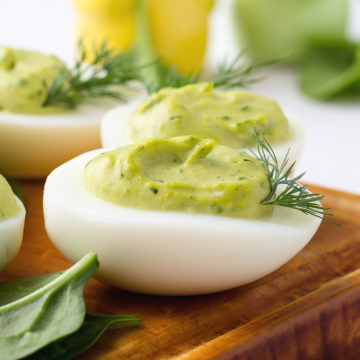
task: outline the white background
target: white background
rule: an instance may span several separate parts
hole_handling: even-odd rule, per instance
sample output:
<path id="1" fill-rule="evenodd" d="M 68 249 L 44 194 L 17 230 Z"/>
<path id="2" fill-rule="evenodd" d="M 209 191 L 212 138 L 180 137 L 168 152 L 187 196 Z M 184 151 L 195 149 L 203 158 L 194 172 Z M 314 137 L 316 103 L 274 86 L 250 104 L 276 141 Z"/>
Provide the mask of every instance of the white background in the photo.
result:
<path id="1" fill-rule="evenodd" d="M 355 193 L 360 194 L 360 101 L 345 101 L 319 102 L 306 97 L 297 88 L 297 78 L 295 69 L 273 67 L 266 70 L 266 80 L 252 86 L 250 90 L 276 100 L 280 105 L 296 113 L 304 119 L 307 125 L 307 136 L 303 155 L 297 165 L 296 173 L 307 171 L 304 179 L 310 183 Z M 65 62 L 71 62 L 73 56 L 74 36 L 74 26 L 76 19 L 76 12 L 69 0 L 0 0 L 0 45 L 36 50 L 57 56 Z M 226 56 L 236 55 L 236 47 L 232 39 L 229 21 L 230 11 L 229 0 L 219 0 L 210 20 L 210 43 L 208 51 L 208 62 L 211 66 Z"/>

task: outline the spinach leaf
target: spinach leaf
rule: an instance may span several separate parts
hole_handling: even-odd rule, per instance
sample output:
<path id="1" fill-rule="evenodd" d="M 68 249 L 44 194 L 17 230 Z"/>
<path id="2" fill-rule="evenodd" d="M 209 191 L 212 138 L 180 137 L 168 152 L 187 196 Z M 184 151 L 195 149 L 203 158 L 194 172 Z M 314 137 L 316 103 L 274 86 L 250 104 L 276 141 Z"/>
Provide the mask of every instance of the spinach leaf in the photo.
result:
<path id="1" fill-rule="evenodd" d="M 28 360 L 68 360 L 81 353 L 93 345 L 107 328 L 110 328 L 139 325 L 141 321 L 138 317 L 133 315 L 105 316 L 100 315 L 86 314 L 85 320 L 81 328 L 76 332 L 47 346 L 26 358 Z"/>
<path id="2" fill-rule="evenodd" d="M 35 291 L 46 285 L 65 273 L 66 269 L 58 272 L 37 276 L 29 277 L 21 279 L 4 282 L 0 283 L 0 308 L 3 306 L 16 301 L 24 297 L 29 295 Z"/>
<path id="3" fill-rule="evenodd" d="M 1 284 L 1 295 L 0 299 L 4 305 L 0 307 L 0 359 L 5 360 L 10 360 L 22 358 L 33 353 L 39 349 L 78 330 L 84 322 L 85 310 L 85 305 L 83 297 L 83 289 L 86 283 L 99 265 L 96 253 L 92 251 L 67 271 L 42 276 L 39 283 L 35 278 L 30 278 L 16 281 Z M 16 290 L 13 295 L 11 289 Z"/>
<path id="4" fill-rule="evenodd" d="M 327 99 L 342 94 L 352 95 L 356 94 L 360 94 L 360 47 L 342 47 L 344 48 L 334 47 L 323 47 L 313 48 L 309 50 L 307 55 L 304 60 L 300 76 L 300 86 L 305 93 L 312 97 L 320 99 Z"/>

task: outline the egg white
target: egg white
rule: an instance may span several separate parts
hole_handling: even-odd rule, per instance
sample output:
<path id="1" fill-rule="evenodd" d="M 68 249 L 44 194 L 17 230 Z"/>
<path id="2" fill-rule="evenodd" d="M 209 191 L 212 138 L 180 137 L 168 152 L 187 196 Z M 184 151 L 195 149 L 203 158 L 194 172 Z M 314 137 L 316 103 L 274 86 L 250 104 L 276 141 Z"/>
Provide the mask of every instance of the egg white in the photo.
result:
<path id="1" fill-rule="evenodd" d="M 81 178 L 85 165 L 105 149 L 101 149 L 83 154 L 61 166 L 51 173 L 46 182 L 44 193 L 44 213 L 46 230 L 51 240 L 60 252 L 73 264 L 92 249 L 98 253 L 100 267 L 95 277 L 105 283 L 126 290 L 143 293 L 161 295 L 192 295 L 216 292 L 236 287 L 256 280 L 274 271 L 294 256 L 310 241 L 320 224 L 321 220 L 292 209 L 275 207 L 273 213 L 260 219 L 238 219 L 211 215 L 176 212 L 147 211 L 123 207 L 106 202 L 93 196 L 81 187 Z"/>
<path id="2" fill-rule="evenodd" d="M 132 143 L 127 134 L 126 127 L 128 121 L 132 113 L 136 108 L 146 97 L 143 93 L 141 96 L 126 104 L 118 106 L 108 111 L 103 117 L 101 123 L 101 137 L 102 147 L 107 148 L 125 146 Z M 284 159 L 289 148 L 291 149 L 289 156 L 290 161 L 289 164 L 300 158 L 304 143 L 305 137 L 305 125 L 303 120 L 288 110 L 283 110 L 285 117 L 288 119 L 291 133 L 291 139 L 283 143 L 272 145 L 274 151 L 280 164 L 281 164 Z M 238 150 L 243 150 L 247 151 L 246 147 Z M 190 135 L 197 135 L 195 134 L 187 134 Z"/>
<path id="3" fill-rule="evenodd" d="M 19 251 L 22 242 L 26 211 L 21 201 L 15 196 L 16 202 L 20 209 L 19 213 L 13 217 L 0 221 L 0 271 L 4 269 L 15 257 Z"/>
<path id="4" fill-rule="evenodd" d="M 76 109 L 54 114 L 40 115 L 19 114 L 0 112 L 0 172 L 10 177 L 23 178 L 45 178 L 50 172 L 63 163 L 84 152 L 101 147 L 100 136 L 100 122 L 103 115 L 110 109 L 119 104 L 111 100 L 96 101 L 95 107 L 93 104 L 81 105 Z"/>
<path id="5" fill-rule="evenodd" d="M 0 172 L 10 177 L 21 178 L 46 178 L 50 172 L 65 162 L 85 152 L 96 149 L 101 148 L 100 127 L 101 119 L 107 111 L 119 105 L 119 101 L 111 98 L 97 98 L 83 102 L 74 109 L 56 113 L 46 114 L 22 114 L 0 111 Z M 118 91 L 125 100 L 136 98 L 144 93 L 142 82 L 132 81 L 125 86 L 112 86 L 111 90 Z"/>

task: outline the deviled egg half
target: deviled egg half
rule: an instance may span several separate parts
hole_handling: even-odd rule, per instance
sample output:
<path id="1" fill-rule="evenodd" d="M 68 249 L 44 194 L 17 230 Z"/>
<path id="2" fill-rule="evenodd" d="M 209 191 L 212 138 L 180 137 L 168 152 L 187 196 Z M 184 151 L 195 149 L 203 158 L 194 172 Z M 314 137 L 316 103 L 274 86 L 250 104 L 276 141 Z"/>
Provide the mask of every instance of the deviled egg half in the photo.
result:
<path id="1" fill-rule="evenodd" d="M 83 154 L 54 170 L 46 180 L 44 195 L 44 214 L 47 233 L 60 252 L 71 262 L 75 262 L 92 249 L 97 252 L 101 265 L 95 277 L 101 281 L 113 286 L 136 292 L 161 295 L 190 295 L 216 292 L 236 287 L 263 277 L 278 268 L 290 259 L 306 245 L 319 227 L 321 218 L 309 216 L 293 209 L 260 203 L 270 194 L 270 182 L 262 162 L 246 153 L 227 146 L 220 146 L 214 140 L 202 139 L 196 136 L 184 136 L 168 139 L 148 139 L 136 145 L 130 145 L 112 150 L 97 150 Z"/>
<path id="2" fill-rule="evenodd" d="M 117 105 L 117 101 L 106 99 L 92 99 L 90 104 L 81 104 L 73 110 L 67 110 L 58 106 L 45 105 L 50 87 L 62 72 L 68 71 L 65 67 L 57 58 L 30 51 L 12 49 L 0 47 L 0 172 L 11 177 L 26 178 L 44 178 L 54 169 L 63 163 L 84 152 L 101 147 L 100 122 L 103 115 L 110 109 Z M 65 81 L 59 84 L 58 91 L 69 84 Z"/>
<path id="3" fill-rule="evenodd" d="M 22 242 L 25 217 L 25 209 L 22 203 L 14 194 L 10 186 L 4 177 L 0 173 L 0 271 L 6 267 L 16 256 L 20 248 Z"/>
<path id="4" fill-rule="evenodd" d="M 105 148 L 139 143 L 147 138 L 169 138 L 177 136 L 190 135 L 213 139 L 222 145 L 230 146 L 236 149 L 245 149 L 244 141 L 248 146 L 254 146 L 254 142 L 248 134 L 256 126 L 257 130 L 262 132 L 273 148 L 280 162 L 283 161 L 289 148 L 294 159 L 299 159 L 302 150 L 305 134 L 304 122 L 295 115 L 287 111 L 283 112 L 275 102 L 262 96 L 234 90 L 223 90 L 214 88 L 212 82 L 206 82 L 183 86 L 179 88 L 164 88 L 148 97 L 143 95 L 127 104 L 116 107 L 105 114 L 101 124 L 101 132 L 102 144 Z"/>

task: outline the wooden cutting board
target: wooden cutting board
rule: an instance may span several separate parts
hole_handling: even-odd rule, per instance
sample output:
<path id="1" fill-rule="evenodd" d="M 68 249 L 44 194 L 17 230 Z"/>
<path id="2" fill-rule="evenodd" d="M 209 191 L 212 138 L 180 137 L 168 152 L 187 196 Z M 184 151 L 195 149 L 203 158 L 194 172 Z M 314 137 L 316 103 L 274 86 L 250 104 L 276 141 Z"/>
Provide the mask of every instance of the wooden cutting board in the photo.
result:
<path id="1" fill-rule="evenodd" d="M 334 220 L 344 225 L 340 227 L 323 222 L 318 232 L 308 245 L 295 257 L 275 272 L 253 283 L 227 291 L 209 295 L 186 297 L 165 297 L 136 294 L 116 289 L 91 279 L 84 290 L 88 312 L 102 314 L 135 314 L 141 317 L 143 324 L 138 327 L 108 330 L 95 345 L 76 359 L 91 360 L 137 359 L 216 360 L 233 359 L 275 360 L 326 359 L 342 360 L 360 359 L 360 265 L 360 196 L 312 186 L 310 190 L 326 195 L 323 205 L 331 207 L 335 215 Z M 9 280 L 52 272 L 69 267 L 70 263 L 53 246 L 45 232 L 42 208 L 43 182 L 22 182 L 26 200 L 27 213 L 23 245 L 18 256 L 0 275 L 0 281 Z"/>

